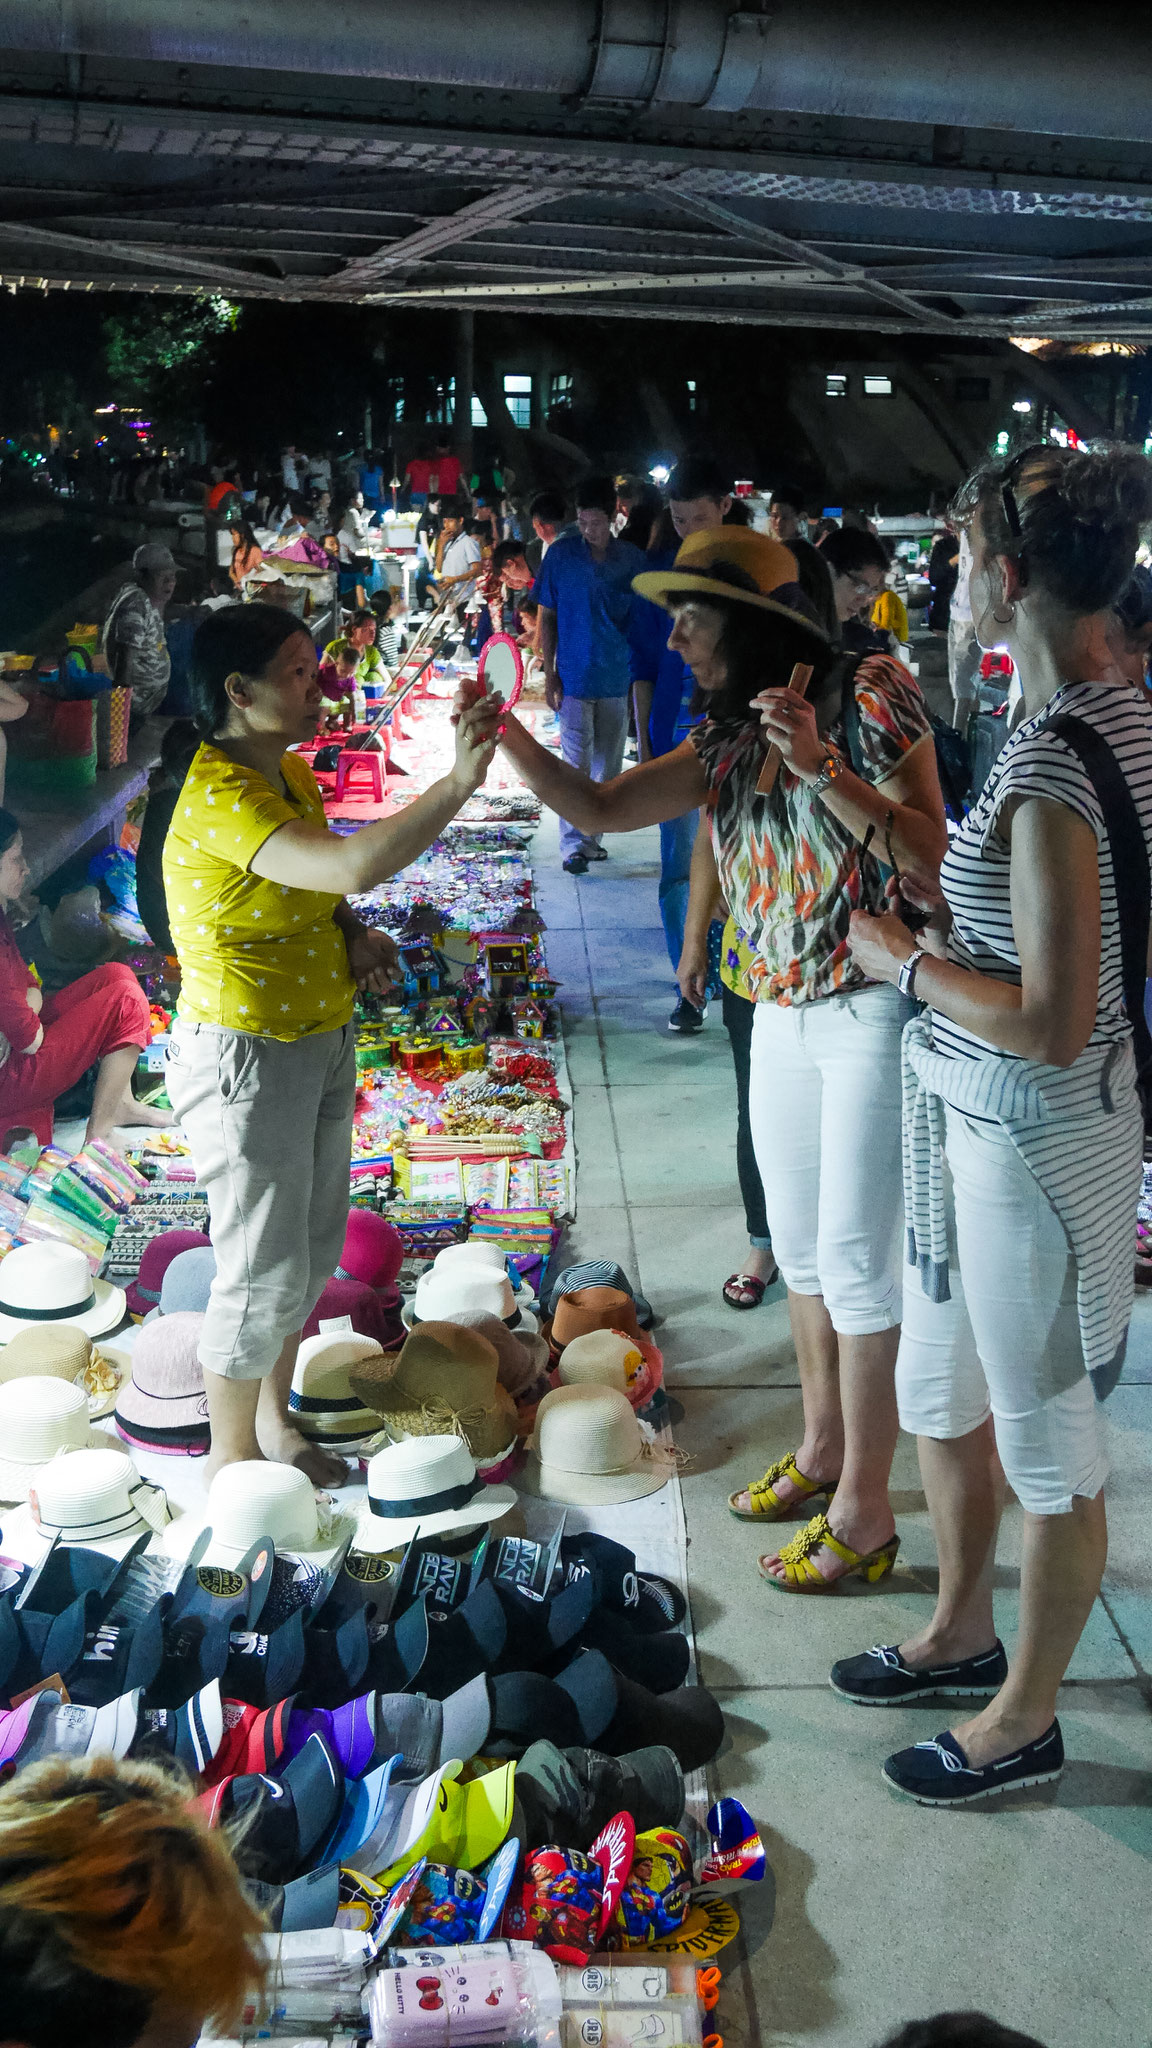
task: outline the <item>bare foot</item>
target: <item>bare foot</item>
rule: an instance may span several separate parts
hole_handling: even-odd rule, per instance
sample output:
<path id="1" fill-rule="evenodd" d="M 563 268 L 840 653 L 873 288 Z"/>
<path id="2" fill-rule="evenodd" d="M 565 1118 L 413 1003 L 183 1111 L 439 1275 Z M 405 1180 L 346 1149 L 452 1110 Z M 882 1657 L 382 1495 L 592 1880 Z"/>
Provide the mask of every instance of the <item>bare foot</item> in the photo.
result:
<path id="1" fill-rule="evenodd" d="M 210 1449 L 201 1469 L 209 1486 L 217 1472 L 230 1464 L 242 1462 L 264 1462 L 264 1454 L 254 1440 L 251 1447 L 234 1451 Z"/>
<path id="2" fill-rule="evenodd" d="M 349 1482 L 348 1463 L 341 1457 L 308 1440 L 297 1430 L 286 1422 L 271 1426 L 258 1419 L 257 1428 L 262 1454 L 265 1458 L 292 1466 L 303 1471 L 315 1486 L 335 1490 Z"/>
<path id="3" fill-rule="evenodd" d="M 117 1149 L 113 1135 L 118 1128 L 141 1127 L 172 1128 L 177 1120 L 173 1112 L 137 1102 L 130 1096 L 121 1101 L 107 1118 L 90 1119 L 85 1134 L 85 1143 L 101 1140 Z"/>

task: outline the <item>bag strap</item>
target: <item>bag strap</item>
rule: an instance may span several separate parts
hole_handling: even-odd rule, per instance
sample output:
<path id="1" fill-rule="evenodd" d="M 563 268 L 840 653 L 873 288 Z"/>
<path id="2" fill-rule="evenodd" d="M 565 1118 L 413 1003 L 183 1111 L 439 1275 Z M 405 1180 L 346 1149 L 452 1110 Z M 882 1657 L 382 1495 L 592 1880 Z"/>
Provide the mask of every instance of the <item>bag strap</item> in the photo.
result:
<path id="1" fill-rule="evenodd" d="M 1116 890 L 1120 932 L 1123 989 L 1126 1012 L 1133 1031 L 1137 1076 L 1142 1080 L 1152 1060 L 1152 1044 L 1145 1009 L 1149 938 L 1152 927 L 1152 877 L 1144 831 L 1130 790 L 1112 748 L 1088 721 L 1065 713 L 1048 720 L 1044 729 L 1060 736 L 1080 760 L 1101 805 Z"/>
<path id="2" fill-rule="evenodd" d="M 849 653 L 841 656 L 841 699 L 840 716 L 844 729 L 850 764 L 855 773 L 863 778 L 864 761 L 859 711 L 855 691 L 856 678 L 864 660 L 868 658 L 864 653 Z"/>

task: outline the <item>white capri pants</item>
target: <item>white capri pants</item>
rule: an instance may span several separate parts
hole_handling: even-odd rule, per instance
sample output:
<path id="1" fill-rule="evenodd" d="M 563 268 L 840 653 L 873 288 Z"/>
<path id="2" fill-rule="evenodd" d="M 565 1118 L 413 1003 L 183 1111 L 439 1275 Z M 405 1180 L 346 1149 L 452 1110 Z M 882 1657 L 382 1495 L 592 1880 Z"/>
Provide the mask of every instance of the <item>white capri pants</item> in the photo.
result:
<path id="1" fill-rule="evenodd" d="M 216 1271 L 198 1347 L 201 1366 L 227 1378 L 256 1379 L 271 1373 L 285 1340 L 307 1320 L 340 1259 L 347 1224 L 352 1123 L 356 1076 L 353 1026 L 284 1041 L 178 1020 L 172 1032 L 165 1075 L 169 1098 L 187 1136 L 199 1182 L 207 1189 Z"/>
<path id="2" fill-rule="evenodd" d="M 966 1437 L 992 1415 L 999 1455 L 1009 1482 L 1025 1510 L 1040 1516 L 1070 1513 L 1074 1496 L 1095 1497 L 1108 1474 L 1103 1415 L 1084 1367 L 1077 1304 L 1077 1267 L 1062 1225 L 1007 1132 L 997 1123 L 972 1120 L 947 1109 L 950 1301 L 935 1304 L 925 1296 L 916 1267 L 905 1266 L 903 1327 L 896 1372 L 900 1422 L 907 1431 L 936 1440 Z"/>
<path id="3" fill-rule="evenodd" d="M 901 1320 L 903 1227 L 900 1039 L 913 1006 L 892 987 L 880 986 L 803 1005 L 756 1003 L 751 1042 L 749 1116 L 774 1253 L 790 1292 L 823 1297 L 835 1331 L 844 1335 L 872 1334 L 898 1326 Z"/>

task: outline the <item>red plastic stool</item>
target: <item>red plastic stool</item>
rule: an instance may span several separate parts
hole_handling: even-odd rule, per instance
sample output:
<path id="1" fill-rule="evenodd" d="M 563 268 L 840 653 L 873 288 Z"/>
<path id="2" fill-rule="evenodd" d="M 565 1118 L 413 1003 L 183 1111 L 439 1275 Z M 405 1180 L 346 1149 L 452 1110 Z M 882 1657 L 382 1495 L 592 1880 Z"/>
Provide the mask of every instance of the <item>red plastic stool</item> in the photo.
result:
<path id="1" fill-rule="evenodd" d="M 359 788 L 363 794 L 366 788 L 371 800 L 382 803 L 385 799 L 383 764 L 378 751 L 362 751 L 347 749 L 340 752 L 337 764 L 335 796 L 336 803 L 344 799 L 346 789 Z M 362 774 L 356 772 L 365 768 L 368 770 L 368 783 L 366 787 Z"/>

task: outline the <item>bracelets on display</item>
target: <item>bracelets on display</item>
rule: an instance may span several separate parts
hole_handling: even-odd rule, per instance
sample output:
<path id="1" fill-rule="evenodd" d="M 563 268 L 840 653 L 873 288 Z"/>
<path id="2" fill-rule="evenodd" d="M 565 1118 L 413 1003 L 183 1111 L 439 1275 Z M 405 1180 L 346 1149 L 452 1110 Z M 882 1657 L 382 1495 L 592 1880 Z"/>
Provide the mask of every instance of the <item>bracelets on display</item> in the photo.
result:
<path id="1" fill-rule="evenodd" d="M 898 986 L 901 993 L 915 999 L 915 983 L 918 966 L 925 955 L 925 949 L 919 946 L 909 955 L 900 968 L 898 979 Z"/>

